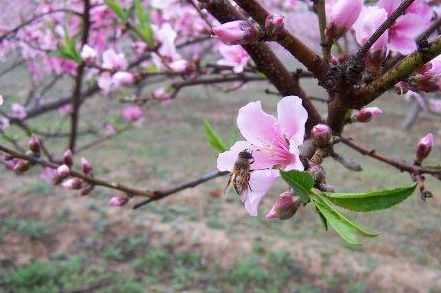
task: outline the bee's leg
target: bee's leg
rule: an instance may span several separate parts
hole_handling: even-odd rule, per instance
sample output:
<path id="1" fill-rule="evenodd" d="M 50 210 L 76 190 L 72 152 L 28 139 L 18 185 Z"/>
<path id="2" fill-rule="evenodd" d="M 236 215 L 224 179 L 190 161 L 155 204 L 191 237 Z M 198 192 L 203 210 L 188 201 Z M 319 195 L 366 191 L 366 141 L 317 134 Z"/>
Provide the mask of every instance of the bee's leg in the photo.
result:
<path id="1" fill-rule="evenodd" d="M 250 165 L 254 163 L 255 161 L 254 157 L 250 163 Z"/>
<path id="2" fill-rule="evenodd" d="M 248 172 L 247 179 L 247 183 L 248 187 L 251 192 L 253 191 L 250 185 L 250 175 Z"/>

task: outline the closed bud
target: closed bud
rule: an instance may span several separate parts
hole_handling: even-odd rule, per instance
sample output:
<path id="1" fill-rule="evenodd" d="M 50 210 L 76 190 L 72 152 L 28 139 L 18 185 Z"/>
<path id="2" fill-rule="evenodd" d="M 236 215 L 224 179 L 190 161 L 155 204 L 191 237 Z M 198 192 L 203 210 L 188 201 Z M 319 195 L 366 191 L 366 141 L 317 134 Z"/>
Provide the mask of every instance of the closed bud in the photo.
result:
<path id="1" fill-rule="evenodd" d="M 296 196 L 292 196 L 289 192 L 284 192 L 277 198 L 272 208 L 266 215 L 266 219 L 273 219 L 277 218 L 281 220 L 285 220 L 291 218 L 295 214 L 299 207 L 300 207 L 301 203 L 300 199 Z"/>
<path id="2" fill-rule="evenodd" d="M 328 145 L 332 136 L 332 131 L 328 125 L 324 124 L 316 124 L 311 131 L 312 138 L 315 144 L 320 147 Z"/>
<path id="3" fill-rule="evenodd" d="M 70 167 L 71 166 L 73 165 L 73 155 L 71 150 L 69 149 L 68 149 L 64 152 L 62 160 L 64 164 Z"/>
<path id="4" fill-rule="evenodd" d="M 62 183 L 62 185 L 64 188 L 76 190 L 81 189 L 83 185 L 83 183 L 81 179 L 75 177 L 67 180 Z"/>
<path id="5" fill-rule="evenodd" d="M 58 167 L 56 171 L 57 173 L 57 177 L 61 178 L 59 179 L 64 179 L 69 176 L 70 172 L 70 167 L 65 164 L 63 164 Z"/>
<path id="6" fill-rule="evenodd" d="M 90 163 L 83 157 L 82 159 L 81 157 L 81 164 L 82 170 L 84 174 L 89 175 L 92 171 L 92 167 Z"/>
<path id="7" fill-rule="evenodd" d="M 91 192 L 92 192 L 95 186 L 96 185 L 88 184 L 82 189 L 80 194 L 83 196 L 87 195 Z"/>
<path id="8" fill-rule="evenodd" d="M 266 30 L 268 34 L 272 35 L 280 33 L 284 28 L 284 17 L 279 15 L 268 15 L 265 22 L 265 30 Z"/>
<path id="9" fill-rule="evenodd" d="M 433 135 L 432 133 L 429 133 L 419 141 L 418 146 L 417 144 L 416 155 L 417 161 L 420 162 L 426 158 L 430 153 L 434 144 L 434 140 Z"/>
<path id="10" fill-rule="evenodd" d="M 240 44 L 245 44 L 254 42 L 258 40 L 260 35 L 259 28 L 255 24 L 248 21 L 240 20 L 228 22 L 212 28 L 213 33 L 220 39 L 226 43 L 233 45 Z"/>
<path id="11" fill-rule="evenodd" d="M 310 172 L 313 177 L 315 182 L 320 184 L 321 183 L 325 181 L 326 172 L 322 166 L 318 164 L 311 166 L 308 171 Z"/>
<path id="12" fill-rule="evenodd" d="M 382 114 L 383 112 L 380 108 L 376 107 L 366 107 L 354 113 L 351 118 L 353 122 L 358 122 L 365 123 L 369 122 L 374 118 Z"/>
<path id="13" fill-rule="evenodd" d="M 14 165 L 12 168 L 13 170 L 14 171 L 18 173 L 22 173 L 28 170 L 30 166 L 30 165 L 29 161 L 23 160 L 18 160 Z"/>
<path id="14" fill-rule="evenodd" d="M 33 135 L 32 135 L 30 139 L 28 144 L 29 146 L 29 148 L 32 152 L 37 154 L 40 153 L 40 140 L 37 136 Z"/>
<path id="15" fill-rule="evenodd" d="M 399 95 L 403 95 L 407 93 L 409 91 L 410 87 L 408 83 L 404 81 L 401 81 L 394 85 L 395 92 Z"/>
<path id="16" fill-rule="evenodd" d="M 121 195 L 119 196 L 114 196 L 110 199 L 109 204 L 111 206 L 115 207 L 119 207 L 123 206 L 129 201 L 129 197 L 125 195 Z"/>

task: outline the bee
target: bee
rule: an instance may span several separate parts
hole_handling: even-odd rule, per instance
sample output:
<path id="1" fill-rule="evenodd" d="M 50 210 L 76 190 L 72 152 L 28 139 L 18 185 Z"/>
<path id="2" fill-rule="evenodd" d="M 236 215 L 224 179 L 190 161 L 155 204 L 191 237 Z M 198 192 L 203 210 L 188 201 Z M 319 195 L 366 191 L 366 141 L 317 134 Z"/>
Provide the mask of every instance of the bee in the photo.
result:
<path id="1" fill-rule="evenodd" d="M 238 157 L 234 164 L 233 170 L 231 172 L 227 185 L 225 189 L 224 194 L 232 187 L 235 193 L 241 197 L 241 201 L 244 202 L 246 198 L 246 191 L 251 189 L 249 182 L 250 180 L 251 164 L 255 163 L 251 152 L 247 150 L 242 150 L 238 155 Z"/>

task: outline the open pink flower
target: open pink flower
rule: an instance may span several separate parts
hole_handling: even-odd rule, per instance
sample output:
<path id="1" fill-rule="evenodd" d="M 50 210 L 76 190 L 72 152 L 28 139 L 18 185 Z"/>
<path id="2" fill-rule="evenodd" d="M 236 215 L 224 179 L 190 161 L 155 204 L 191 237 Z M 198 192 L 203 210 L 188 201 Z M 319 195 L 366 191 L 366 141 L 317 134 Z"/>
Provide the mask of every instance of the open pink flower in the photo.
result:
<path id="1" fill-rule="evenodd" d="M 278 104 L 277 110 L 278 114 L 277 118 L 264 112 L 261 107 L 260 101 L 250 103 L 240 109 L 237 119 L 237 125 L 242 135 L 247 141 L 239 141 L 234 144 L 229 151 L 219 154 L 217 165 L 218 171 L 231 171 L 238 156 L 239 152 L 246 149 L 253 153 L 254 162 L 251 166 L 250 189 L 246 191 L 246 196 L 245 207 L 249 214 L 253 216 L 257 216 L 257 212 L 258 204 L 279 176 L 279 171 L 276 169 L 293 170 L 303 170 L 303 166 L 299 157 L 299 147 L 303 142 L 305 130 L 305 123 L 307 119 L 307 113 L 302 104 L 301 99 L 295 96 L 286 96 Z"/>
<path id="2" fill-rule="evenodd" d="M 409 54 L 418 48 L 415 41 L 416 37 L 428 27 L 431 17 L 431 10 L 429 6 L 423 2 L 425 0 L 416 0 L 406 11 L 406 13 L 398 18 L 396 22 L 388 29 L 389 39 L 389 49 L 405 55 Z M 377 4 L 379 7 L 385 9 L 389 16 L 403 2 L 400 0 L 379 0 Z"/>

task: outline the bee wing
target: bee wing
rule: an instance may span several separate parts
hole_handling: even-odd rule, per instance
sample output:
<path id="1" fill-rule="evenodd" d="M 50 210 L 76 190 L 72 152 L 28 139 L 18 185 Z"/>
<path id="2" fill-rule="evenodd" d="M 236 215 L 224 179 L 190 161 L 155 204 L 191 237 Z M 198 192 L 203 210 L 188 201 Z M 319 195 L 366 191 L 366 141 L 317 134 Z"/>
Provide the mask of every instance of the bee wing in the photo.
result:
<path id="1" fill-rule="evenodd" d="M 239 175 L 231 174 L 227 185 L 224 191 L 224 194 L 227 200 L 236 200 L 240 198 L 241 202 L 245 202 L 247 195 L 248 191 L 246 186 L 244 189 L 244 186 L 239 184 L 241 182 L 241 176 Z"/>

